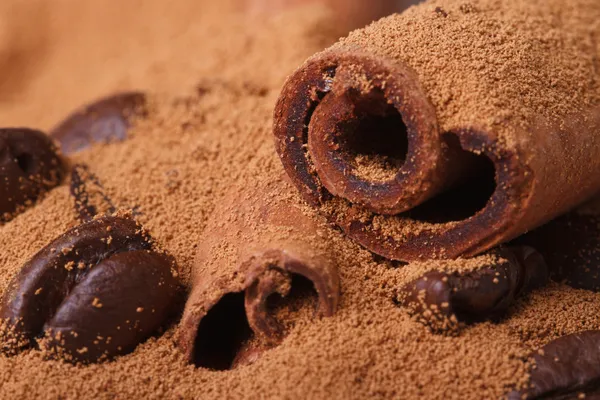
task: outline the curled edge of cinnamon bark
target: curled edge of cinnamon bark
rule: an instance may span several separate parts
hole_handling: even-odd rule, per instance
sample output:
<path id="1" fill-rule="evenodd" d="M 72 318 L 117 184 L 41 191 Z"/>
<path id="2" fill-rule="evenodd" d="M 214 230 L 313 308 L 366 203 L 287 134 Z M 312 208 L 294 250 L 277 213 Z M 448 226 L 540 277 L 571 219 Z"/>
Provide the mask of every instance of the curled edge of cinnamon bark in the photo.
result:
<path id="1" fill-rule="evenodd" d="M 340 295 L 340 281 L 336 263 L 329 247 L 319 233 L 324 227 L 302 213 L 299 203 L 290 197 L 293 193 L 291 185 L 278 178 L 271 181 L 262 181 L 255 184 L 244 184 L 242 189 L 234 187 L 216 211 L 206 230 L 207 239 L 202 244 L 197 262 L 193 288 L 187 302 L 177 335 L 177 345 L 190 363 L 209 368 L 211 363 L 196 359 L 198 350 L 210 345 L 210 337 L 203 336 L 202 323 L 208 320 L 207 316 L 222 312 L 217 307 L 233 295 L 240 299 L 231 315 L 223 312 L 219 318 L 230 319 L 235 318 L 244 319 L 242 329 L 248 329 L 251 337 L 228 361 L 217 360 L 220 369 L 234 368 L 256 360 L 262 352 L 279 344 L 285 337 L 286 331 L 282 323 L 272 316 L 268 301 L 272 294 L 280 295 L 284 304 L 295 286 L 293 277 L 300 276 L 311 282 L 318 297 L 316 307 L 317 315 L 325 317 L 332 316 L 337 308 Z M 218 332 L 222 336 L 229 332 Z M 223 248 L 229 249 L 224 255 Z"/>
<path id="2" fill-rule="evenodd" d="M 267 349 L 275 346 L 283 340 L 285 333 L 281 324 L 268 313 L 267 300 L 271 294 L 278 294 L 285 298 L 291 287 L 291 274 L 298 274 L 308 279 L 313 283 L 318 295 L 318 315 L 325 317 L 333 316 L 339 300 L 339 279 L 336 268 L 325 260 L 317 265 L 313 262 L 306 262 L 302 257 L 280 249 L 271 249 L 255 255 L 241 264 L 239 279 L 233 280 L 218 279 L 196 286 L 189 297 L 178 332 L 177 343 L 189 362 L 194 363 L 195 342 L 202 339 L 197 337 L 201 321 L 215 305 L 225 296 L 232 293 L 244 293 L 244 307 L 247 320 L 255 336 Z"/>
<path id="3" fill-rule="evenodd" d="M 497 258 L 496 262 L 469 273 L 447 273 L 439 271 L 432 271 L 405 286 L 399 294 L 400 303 L 421 322 L 429 327 L 435 332 L 456 332 L 460 326 L 473 321 L 498 318 L 504 314 L 519 297 L 532 290 L 543 286 L 548 280 L 548 269 L 542 255 L 532 248 L 525 246 L 515 246 L 492 251 Z"/>
<path id="4" fill-rule="evenodd" d="M 434 109 L 412 68 L 358 50 L 337 48 L 328 50 L 313 57 L 288 78 L 279 98 L 274 113 L 274 131 L 276 147 L 285 169 L 305 200 L 344 230 L 347 235 L 375 253 L 391 259 L 409 261 L 430 258 L 452 258 L 476 255 L 547 221 L 591 195 L 599 182 L 592 177 L 556 202 L 544 201 L 551 196 L 549 178 L 538 178 L 532 169 L 532 165 L 548 174 L 559 162 L 544 167 L 544 160 L 532 161 L 521 149 L 502 146 L 495 133 L 476 126 L 460 127 L 440 133 Z M 336 97 L 357 96 L 362 99 L 377 91 L 402 117 L 408 142 L 403 163 L 393 178 L 383 182 L 365 180 L 355 174 L 339 148 L 344 145 L 335 138 L 336 132 L 356 111 L 356 100 L 329 100 L 338 87 Z M 485 204 L 471 216 L 448 223 L 432 223 L 410 232 L 406 230 L 399 232 L 397 226 L 412 221 L 410 211 L 440 194 L 472 172 L 472 155 L 485 156 L 494 166 L 494 188 Z M 533 126 L 533 137 L 541 136 L 552 127 Z M 589 126 L 600 125 L 599 113 L 590 113 Z M 555 154 L 557 150 L 549 144 L 548 154 Z M 563 128 L 574 132 L 577 126 Z"/>
<path id="5" fill-rule="evenodd" d="M 586 394 L 593 394 L 598 395 L 600 383 L 600 330 L 591 330 L 564 336 L 552 341 L 537 351 L 533 353 L 532 357 L 535 362 L 530 372 L 530 382 L 528 387 L 519 391 L 514 391 L 508 394 L 508 400 L 545 398 L 560 399 L 574 398 L 579 395 L 585 395 L 577 398 L 587 398 Z"/>

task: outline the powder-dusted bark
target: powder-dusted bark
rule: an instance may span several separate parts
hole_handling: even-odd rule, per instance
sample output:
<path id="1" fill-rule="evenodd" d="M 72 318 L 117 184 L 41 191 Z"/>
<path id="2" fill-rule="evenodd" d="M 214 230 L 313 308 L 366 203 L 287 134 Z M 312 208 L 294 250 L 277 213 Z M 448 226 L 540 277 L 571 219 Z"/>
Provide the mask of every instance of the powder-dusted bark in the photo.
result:
<path id="1" fill-rule="evenodd" d="M 232 188 L 224 204 L 218 208 L 207 228 L 196 265 L 194 284 L 179 328 L 177 344 L 190 362 L 209 367 L 199 348 L 212 345 L 202 335 L 201 323 L 212 308 L 228 294 L 244 292 L 244 315 L 253 333 L 251 340 L 259 345 L 250 344 L 237 350 L 238 354 L 229 367 L 245 363 L 257 358 L 260 352 L 278 344 L 285 335 L 284 325 L 271 314 L 272 310 L 268 303 L 269 297 L 276 294 L 285 299 L 293 288 L 293 275 L 302 276 L 311 282 L 318 295 L 317 311 L 320 316 L 332 316 L 338 306 L 340 285 L 336 264 L 326 239 L 326 228 L 303 213 L 300 205 L 289 201 L 290 188 L 288 183 L 278 179 L 274 181 L 253 182 L 244 189 Z M 211 365 L 222 363 L 218 360 Z"/>
<path id="2" fill-rule="evenodd" d="M 313 56 L 287 80 L 276 106 L 274 128 L 276 146 L 284 166 L 304 198 L 359 243 L 382 256 L 403 261 L 475 255 L 526 232 L 568 210 L 600 190 L 600 100 L 597 35 L 600 10 L 599 4 L 584 0 L 570 2 L 568 8 L 538 0 L 517 5 L 496 1 L 480 1 L 470 4 L 451 0 L 427 3 L 354 32 L 330 48 Z"/>

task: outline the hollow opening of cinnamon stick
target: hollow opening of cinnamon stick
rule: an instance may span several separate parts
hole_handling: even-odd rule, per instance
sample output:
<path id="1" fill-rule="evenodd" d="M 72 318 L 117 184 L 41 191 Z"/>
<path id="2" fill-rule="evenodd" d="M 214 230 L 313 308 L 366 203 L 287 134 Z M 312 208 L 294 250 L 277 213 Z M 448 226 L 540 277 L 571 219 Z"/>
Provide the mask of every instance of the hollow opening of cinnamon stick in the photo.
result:
<path id="1" fill-rule="evenodd" d="M 440 224 L 468 219 L 484 208 L 494 193 L 496 186 L 496 174 L 494 163 L 484 155 L 463 149 L 457 135 L 449 132 L 440 135 L 436 123 L 435 111 L 428 109 L 428 101 L 417 88 L 411 86 L 410 71 L 403 71 L 395 78 L 385 66 L 372 64 L 369 60 L 338 62 L 308 73 L 317 75 L 310 92 L 310 102 L 301 106 L 306 112 L 299 139 L 307 146 L 300 150 L 291 138 L 286 155 L 297 166 L 297 156 L 305 157 L 317 186 L 322 185 L 331 196 L 344 198 L 353 205 L 362 206 L 378 214 L 411 218 L 417 221 Z M 295 128 L 284 125 L 286 130 L 293 134 Z M 296 149 L 302 153 L 295 154 Z"/>
<path id="2" fill-rule="evenodd" d="M 250 364 L 257 360 L 263 352 L 277 345 L 283 338 L 286 332 L 296 319 L 298 314 L 304 310 L 316 310 L 318 301 L 318 294 L 312 280 L 297 274 L 291 274 L 291 285 L 289 290 L 286 294 L 272 293 L 268 296 L 265 302 L 268 319 L 274 318 L 273 322 L 277 325 L 277 332 L 271 337 L 264 337 L 268 332 L 254 332 L 248 320 L 247 313 L 244 302 L 245 291 L 225 294 L 208 312 L 200 322 L 194 344 L 193 362 L 195 366 L 220 371 L 228 370 Z M 259 316 L 261 323 L 269 323 Z"/>
<path id="3" fill-rule="evenodd" d="M 364 90 L 339 84 L 330 88 L 326 95 L 319 95 L 319 103 L 308 112 L 308 147 L 311 159 L 322 184 L 331 194 L 343 197 L 353 203 L 364 205 L 377 212 L 385 210 L 386 198 L 401 196 L 409 189 L 403 181 L 405 174 L 413 174 L 411 165 L 404 165 L 408 157 L 413 157 L 415 150 L 415 137 L 409 135 L 409 127 L 403 119 L 411 120 L 410 112 L 404 116 L 381 87 L 374 87 Z M 458 136 L 446 132 L 441 139 L 443 157 L 446 161 L 441 173 L 449 178 L 432 190 L 432 195 L 397 216 L 405 216 L 417 221 L 439 224 L 467 219 L 483 209 L 492 196 L 496 187 L 494 163 L 483 154 L 478 154 L 462 149 Z M 336 79 L 344 79 L 331 71 L 331 85 L 335 85 Z"/>
<path id="4" fill-rule="evenodd" d="M 310 279 L 298 274 L 291 274 L 291 288 L 285 297 L 277 293 L 271 294 L 267 299 L 267 309 L 271 315 L 280 315 L 281 319 L 285 319 L 287 323 L 289 319 L 294 321 L 293 314 L 297 313 L 304 309 L 316 310 L 318 306 L 318 295 L 313 283 Z"/>
<path id="5" fill-rule="evenodd" d="M 200 322 L 194 346 L 194 356 L 193 361 L 196 366 L 216 370 L 226 370 L 230 369 L 234 360 L 246 342 L 250 340 L 253 334 L 246 317 L 244 305 L 244 292 L 226 294 L 207 314 Z"/>
<path id="6" fill-rule="evenodd" d="M 339 153 L 355 175 L 360 178 L 370 181 L 383 181 L 393 180 L 405 161 L 408 149 L 407 129 L 400 114 L 392 105 L 388 103 L 382 91 L 378 89 L 374 89 L 365 96 L 353 90 L 349 95 L 347 100 L 351 103 L 353 118 L 339 125 L 333 139 L 339 147 Z"/>
<path id="7" fill-rule="evenodd" d="M 464 220 L 474 215 L 485 207 L 496 189 L 495 175 L 496 175 L 494 163 L 489 158 L 482 154 L 478 155 L 462 149 L 457 136 L 452 134 L 446 134 L 443 139 L 453 153 L 462 153 L 459 157 L 463 160 L 467 160 L 471 167 L 468 172 L 458 179 L 456 183 L 437 195 L 403 214 L 413 220 L 437 224 Z"/>

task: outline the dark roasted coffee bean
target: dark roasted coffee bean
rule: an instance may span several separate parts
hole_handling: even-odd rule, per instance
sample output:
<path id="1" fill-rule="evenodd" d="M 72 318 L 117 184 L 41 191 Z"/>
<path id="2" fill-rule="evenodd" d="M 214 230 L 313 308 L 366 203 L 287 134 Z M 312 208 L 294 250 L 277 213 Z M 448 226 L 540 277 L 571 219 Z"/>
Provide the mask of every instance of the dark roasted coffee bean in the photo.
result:
<path id="1" fill-rule="evenodd" d="M 43 348 L 72 361 L 91 362 L 130 352 L 141 342 L 158 329 L 171 314 L 177 291 L 177 282 L 171 271 L 172 260 L 166 256 L 155 252 L 143 250 L 116 254 L 98 264 L 75 286 L 50 320 L 45 325 L 46 338 L 42 342 Z"/>
<path id="2" fill-rule="evenodd" d="M 533 246 L 542 254 L 548 265 L 551 278 L 556 281 L 565 283 L 573 287 L 595 291 L 600 291 L 600 220 L 597 216 L 580 214 L 572 212 L 554 220 L 543 226 L 517 239 L 517 243 Z"/>
<path id="3" fill-rule="evenodd" d="M 516 391 L 509 394 L 508 399 L 536 399 L 540 398 L 549 399 L 593 398 L 591 397 L 577 397 L 582 394 L 598 394 L 598 382 L 600 382 L 600 331 L 586 331 L 559 338 L 547 344 L 540 350 L 534 353 L 533 357 L 535 365 L 530 372 L 530 379 L 529 386 L 521 391 Z"/>
<path id="4" fill-rule="evenodd" d="M 32 343 L 34 339 L 42 335 L 45 328 L 64 330 L 70 326 L 60 321 L 73 320 L 89 321 L 90 316 L 85 313 L 93 313 L 97 319 L 119 317 L 115 313 L 121 310 L 125 320 L 134 321 L 128 317 L 130 311 L 125 299 L 134 305 L 140 302 L 139 296 L 144 297 L 143 303 L 156 313 L 156 318 L 164 318 L 164 309 L 155 302 L 164 302 L 164 307 L 173 307 L 175 287 L 165 276 L 171 273 L 171 262 L 164 261 L 166 257 L 155 252 L 140 254 L 139 251 L 149 251 L 151 247 L 150 239 L 136 222 L 130 218 L 117 216 L 100 218 L 73 228 L 45 247 L 29 261 L 11 283 L 0 304 L 0 316 L 2 320 L 3 340 L 2 346 L 7 353 L 14 353 Z M 81 340 L 73 342 L 63 341 L 69 360 L 90 361 L 105 358 L 128 351 L 137 344 L 136 340 L 142 336 L 147 337 L 155 327 L 152 318 L 147 318 L 130 328 L 139 330 L 135 336 L 125 332 L 121 338 L 112 337 L 118 347 L 98 347 L 92 351 L 95 339 L 90 337 L 90 332 L 81 332 Z M 118 310 L 111 306 L 106 308 L 106 317 L 101 317 L 93 306 L 98 306 L 104 300 L 99 300 L 88 309 L 79 307 L 81 298 L 95 293 L 103 295 L 108 305 L 119 299 L 124 300 Z M 91 353 L 87 356 L 75 357 L 72 346 L 87 347 Z M 56 350 L 62 342 L 49 340 L 48 347 Z M 148 271 L 141 270 L 140 264 L 148 263 Z M 136 285 L 141 285 L 138 293 L 131 290 Z M 74 325 L 70 328 L 82 330 L 80 325 Z M 83 341 L 89 339 L 88 346 L 82 346 Z M 132 253 L 131 257 L 114 257 Z M 131 262 L 131 270 L 123 270 Z M 110 332 L 111 326 L 104 326 Z M 157 272 L 161 267 L 165 271 Z M 136 309 L 144 306 L 136 305 Z"/>
<path id="5" fill-rule="evenodd" d="M 127 130 L 130 124 L 130 118 L 137 116 L 142 116 L 146 114 L 146 96 L 140 92 L 126 92 L 106 97 L 90 104 L 74 112 L 50 132 L 51 136 L 60 143 L 63 153 L 68 155 L 82 150 L 91 146 L 95 143 L 105 143 L 113 141 L 121 141 L 127 139 Z"/>
<path id="6" fill-rule="evenodd" d="M 0 222 L 5 222 L 9 220 L 17 213 L 29 205 L 43 193 L 58 185 L 63 177 L 63 168 L 62 163 L 57 153 L 56 147 L 50 138 L 41 132 L 34 130 L 22 128 L 12 128 L 8 129 L 0 129 Z"/>
<path id="7" fill-rule="evenodd" d="M 43 326 L 72 289 L 89 271 L 93 267 L 103 260 L 118 252 L 145 249 L 149 249 L 150 245 L 141 228 L 136 222 L 128 218 L 106 217 L 73 228 L 50 243 L 25 264 L 20 272 L 12 281 L 2 299 L 0 310 L 0 317 L 11 325 L 13 334 L 31 340 L 41 332 Z"/>
<path id="8" fill-rule="evenodd" d="M 533 289 L 543 286 L 549 277 L 547 267 L 541 255 L 531 247 L 498 248 L 495 252 L 503 261 L 465 274 L 432 271 L 407 285 L 400 294 L 401 303 L 427 325 L 436 331 L 454 330 L 460 321 L 466 322 L 496 318 L 506 311 L 516 300 L 521 295 Z"/>

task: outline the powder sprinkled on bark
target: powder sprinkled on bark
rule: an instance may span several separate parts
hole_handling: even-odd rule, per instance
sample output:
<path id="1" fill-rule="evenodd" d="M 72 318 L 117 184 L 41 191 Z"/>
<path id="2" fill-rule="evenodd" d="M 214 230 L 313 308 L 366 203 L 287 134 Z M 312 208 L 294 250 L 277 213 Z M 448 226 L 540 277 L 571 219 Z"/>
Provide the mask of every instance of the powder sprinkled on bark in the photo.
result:
<path id="1" fill-rule="evenodd" d="M 596 37 L 600 23 L 597 18 L 600 5 L 593 0 L 561 1 L 528 1 L 476 0 L 465 2 L 438 0 L 412 8 L 403 13 L 384 18 L 363 30 L 357 30 L 336 45 L 341 48 L 357 46 L 373 53 L 405 62 L 414 69 L 438 113 L 437 117 L 443 132 L 462 126 L 481 125 L 481 116 L 486 116 L 485 125 L 479 128 L 497 130 L 508 147 L 521 137 L 508 129 L 519 126 L 527 130 L 529 122 L 545 118 L 546 123 L 561 125 L 566 118 L 584 114 L 587 110 L 600 104 L 600 84 L 593 77 L 598 67 L 598 42 Z M 589 10 L 582 14 L 579 10 Z"/>

